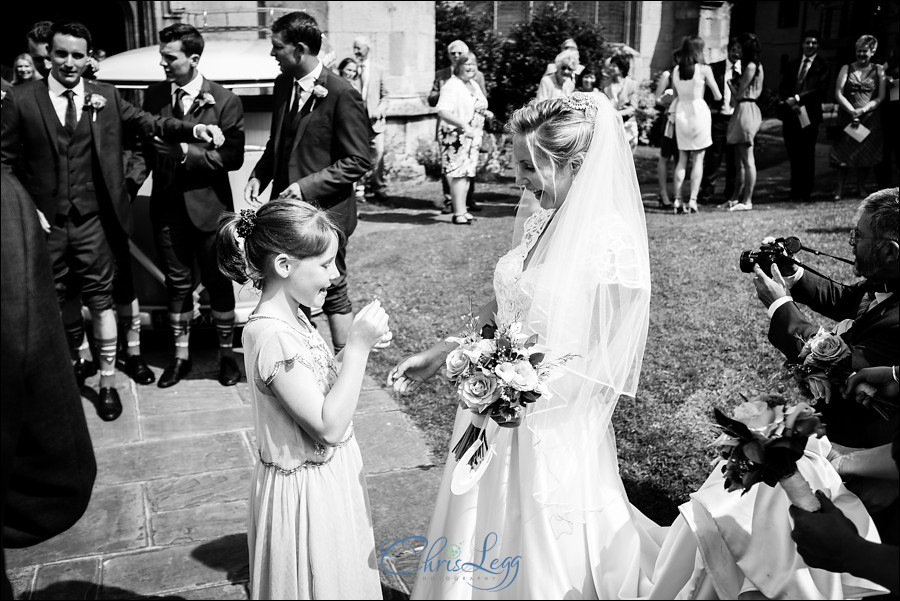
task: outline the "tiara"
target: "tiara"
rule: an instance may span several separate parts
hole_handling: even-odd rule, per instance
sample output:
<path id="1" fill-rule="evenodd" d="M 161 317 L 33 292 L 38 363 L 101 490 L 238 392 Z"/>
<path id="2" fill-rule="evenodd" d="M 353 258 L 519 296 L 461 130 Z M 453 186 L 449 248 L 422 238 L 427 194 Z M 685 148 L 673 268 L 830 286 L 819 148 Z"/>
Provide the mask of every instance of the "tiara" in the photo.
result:
<path id="1" fill-rule="evenodd" d="M 563 103 L 567 108 L 581 112 L 591 121 L 595 121 L 599 107 L 599 99 L 597 93 L 588 93 L 576 91 L 562 99 Z"/>
<path id="2" fill-rule="evenodd" d="M 240 214 L 239 221 L 236 232 L 238 237 L 246 239 L 253 231 L 256 221 L 256 213 L 251 209 L 241 209 Z"/>

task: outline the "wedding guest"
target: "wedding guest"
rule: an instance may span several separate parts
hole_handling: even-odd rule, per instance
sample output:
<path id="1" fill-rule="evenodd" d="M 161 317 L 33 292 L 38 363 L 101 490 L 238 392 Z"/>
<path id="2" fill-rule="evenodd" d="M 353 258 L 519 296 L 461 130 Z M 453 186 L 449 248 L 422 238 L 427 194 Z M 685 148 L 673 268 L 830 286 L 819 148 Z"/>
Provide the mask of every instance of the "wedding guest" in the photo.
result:
<path id="1" fill-rule="evenodd" d="M 28 52 L 31 57 L 35 68 L 38 74 L 45 79 L 49 76 L 52 65 L 49 52 L 49 47 L 52 40 L 52 21 L 40 21 L 33 24 L 26 37 Z"/>
<path id="2" fill-rule="evenodd" d="M 819 128 L 823 120 L 822 105 L 826 98 L 828 82 L 830 75 L 827 61 L 818 55 L 820 33 L 816 30 L 808 30 L 803 34 L 802 47 L 803 59 L 789 62 L 779 87 L 779 95 L 784 103 L 779 108 L 779 116 L 783 125 L 783 136 L 791 167 L 790 200 L 809 201 L 814 188 L 815 174 L 815 151 Z"/>
<path id="3" fill-rule="evenodd" d="M 585 67 L 585 65 L 580 64 L 580 56 L 577 44 L 573 38 L 568 38 L 563 41 L 560 48 L 561 52 L 574 52 L 576 57 L 576 65 L 574 69 L 574 74 L 576 77 L 582 73 Z M 557 64 L 554 62 L 548 64 L 543 75 L 545 76 L 554 74 L 557 69 Z"/>
<path id="4" fill-rule="evenodd" d="M 723 193 L 726 200 L 731 198 L 734 189 L 735 171 L 735 157 L 733 149 L 726 142 L 727 127 L 734 110 L 731 100 L 731 90 L 729 82 L 740 77 L 741 61 L 741 46 L 736 38 L 731 38 L 728 43 L 726 59 L 709 64 L 717 85 L 723 96 L 721 100 L 715 100 L 711 92 L 707 89 L 704 98 L 710 108 L 712 118 L 711 135 L 712 143 L 704 155 L 703 176 L 698 197 L 698 204 L 716 204 L 713 199 L 718 172 L 724 156 L 725 162 L 725 184 Z"/>
<path id="5" fill-rule="evenodd" d="M 350 57 L 346 57 L 339 63 L 338 70 L 339 75 L 350 83 L 352 87 L 353 87 L 359 91 L 358 64 L 354 58 Z"/>
<path id="6" fill-rule="evenodd" d="M 172 116 L 192 122 L 214 123 L 223 131 L 224 143 L 216 149 L 200 144 L 171 144 L 151 139 L 144 140 L 140 166 L 143 170 L 134 185 L 140 186 L 149 170 L 154 174 L 150 204 L 150 217 L 157 253 L 161 260 L 166 285 L 168 320 L 173 336 L 172 358 L 157 381 L 158 388 L 169 388 L 184 379 L 192 370 L 189 344 L 193 313 L 196 265 L 200 280 L 208 294 L 218 347 L 218 381 L 223 387 L 236 385 L 241 376 L 234 354 L 235 301 L 232 283 L 219 271 L 216 260 L 215 237 L 218 218 L 223 212 L 234 208 L 228 173 L 243 165 L 245 140 L 243 109 L 239 98 L 232 92 L 202 75 L 199 69 L 206 42 L 197 29 L 184 23 L 175 23 L 159 31 L 159 53 L 165 81 L 150 86 L 145 92 L 143 110 L 155 115 Z"/>
<path id="7" fill-rule="evenodd" d="M 637 146 L 638 140 L 638 129 L 637 122 L 634 116 L 638 100 L 639 84 L 633 79 L 628 76 L 630 69 L 630 60 L 625 55 L 617 54 L 607 59 L 605 72 L 606 78 L 602 90 L 612 102 L 621 117 L 622 117 L 627 140 L 633 153 Z"/>
<path id="8" fill-rule="evenodd" d="M 835 89 L 835 100 L 838 106 L 838 125 L 841 130 L 836 141 L 832 147 L 829 159 L 832 166 L 838 169 L 838 181 L 833 200 L 840 200 L 843 194 L 844 182 L 849 168 L 855 168 L 857 177 L 857 192 L 861 198 L 866 195 L 865 184 L 869 169 L 880 161 L 882 156 L 882 138 L 881 113 L 878 109 L 885 97 L 885 74 L 883 66 L 871 62 L 879 43 L 874 36 L 864 35 L 856 40 L 856 61 L 843 66 L 838 73 Z"/>
<path id="9" fill-rule="evenodd" d="M 705 64 L 703 56 L 704 40 L 697 36 L 686 36 L 683 40 L 672 76 L 673 86 L 677 97 L 674 103 L 675 131 L 679 153 L 679 157 L 674 172 L 674 213 L 698 213 L 697 199 L 703 174 L 703 163 L 705 151 L 712 143 L 711 132 L 711 112 L 704 99 L 704 89 L 708 88 L 717 100 L 722 97 L 709 66 Z M 681 195 L 689 157 L 693 160 L 690 179 L 690 199 L 686 207 L 682 201 Z"/>
<path id="10" fill-rule="evenodd" d="M 752 201 L 757 175 L 753 144 L 762 123 L 762 116 L 756 101 L 762 91 L 764 82 L 764 72 L 760 59 L 761 48 L 756 34 L 746 33 L 737 37 L 741 47 L 741 57 L 743 69 L 739 82 L 732 79 L 729 83 L 732 89 L 732 96 L 735 109 L 729 121 L 726 137 L 726 143 L 733 145 L 737 167 L 737 180 L 733 194 L 729 201 L 729 211 L 744 211 L 752 209 Z"/>
<path id="11" fill-rule="evenodd" d="M 374 136 L 371 140 L 371 169 L 360 181 L 366 186 L 366 194 L 379 201 L 387 200 L 387 188 L 384 178 L 384 150 L 386 123 L 386 116 L 389 105 L 388 93 L 385 83 L 383 71 L 371 58 L 371 41 L 362 35 L 353 41 L 353 51 L 357 61 L 358 68 L 359 90 L 364 102 Z"/>
<path id="12" fill-rule="evenodd" d="M 15 78 L 14 76 L 13 85 L 19 85 L 33 79 L 39 79 L 42 77 L 35 69 L 33 60 L 30 54 L 26 53 L 22 53 L 17 56 L 14 62 Z"/>
<path id="13" fill-rule="evenodd" d="M 1 175 L 0 229 L 2 233 L 0 281 L 0 322 L 2 411 L 2 548 L 20 548 L 35 545 L 63 532 L 76 523 L 87 509 L 96 475 L 96 461 L 79 393 L 68 362 L 61 320 L 52 310 L 56 298 L 50 259 L 33 201 L 18 180 L 4 165 Z M 4 560 L 2 599 L 14 599 Z"/>
<path id="14" fill-rule="evenodd" d="M 436 71 L 432 88 L 427 99 L 429 106 L 436 107 L 440 97 L 440 92 L 444 84 L 451 78 L 453 66 L 458 58 L 464 53 L 469 53 L 469 47 L 461 40 L 455 40 L 447 46 L 447 54 L 450 65 Z M 443 198 L 442 214 L 453 214 L 453 209 L 449 181 L 443 174 L 441 178 Z M 468 212 L 478 212 L 482 210 L 474 198 L 475 183 L 474 178 L 470 183 L 466 199 L 466 207 Z M 481 89 L 482 93 L 487 97 L 487 90 L 483 74 L 478 70 L 473 80 Z M 435 138 L 440 147 L 440 119 L 436 121 Z"/>
<path id="15" fill-rule="evenodd" d="M 675 98 L 671 77 L 672 69 L 662 71 L 655 90 L 656 104 L 658 115 L 653 127 L 654 137 L 660 150 L 656 168 L 658 187 L 657 201 L 661 209 L 669 209 L 673 208 L 668 189 L 668 166 L 670 162 L 677 161 L 679 154 L 675 137 L 673 105 Z"/>
<path id="16" fill-rule="evenodd" d="M 575 81 L 575 89 L 582 92 L 589 93 L 599 92 L 598 84 L 600 83 L 597 74 L 597 72 L 591 64 L 585 66 L 581 73 L 576 76 Z"/>
<path id="17" fill-rule="evenodd" d="M 103 222 L 111 223 L 127 234 L 132 228 L 131 202 L 126 189 L 123 147 L 125 135 L 156 135 L 171 141 L 187 142 L 196 139 L 219 142 L 221 134 L 217 127 L 152 116 L 124 101 L 113 86 L 97 82 L 86 82 L 81 78 L 91 47 L 91 34 L 81 23 L 53 23 L 50 50 L 52 66 L 50 77 L 18 86 L 4 103 L 2 125 L 2 167 L 16 172 L 51 228 L 48 242 L 60 308 L 72 296 L 70 288 L 75 281 L 81 284 L 79 291 L 91 313 L 94 339 L 98 349 L 100 368 L 98 414 L 105 422 L 117 419 L 123 410 L 115 382 L 115 363 L 118 339 L 113 293 L 113 279 L 116 267 Z M 55 164 L 60 164 L 59 170 L 45 168 Z"/>
<path id="18" fill-rule="evenodd" d="M 466 210 L 466 197 L 468 188 L 476 173 L 485 117 L 491 114 L 487 107 L 487 101 L 480 88 L 474 81 L 474 76 L 477 71 L 477 60 L 473 53 L 462 53 L 453 67 L 453 75 L 441 90 L 437 108 L 440 124 L 441 161 L 443 174 L 449 180 L 453 210 L 452 224 L 470 225 L 474 218 Z"/>
<path id="19" fill-rule="evenodd" d="M 226 213 L 220 221 L 217 242 L 220 268 L 240 285 L 251 281 L 260 291 L 260 301 L 243 329 L 244 360 L 253 412 L 258 455 L 251 489 L 247 528 L 250 563 L 250 595 L 252 599 L 381 599 L 381 589 L 362 459 L 352 424 L 371 348 L 389 339 L 388 316 L 377 300 L 364 307 L 353 319 L 346 347 L 335 357 L 300 307 L 322 307 L 331 280 L 340 276 L 334 264 L 343 232 L 327 213 L 299 200 L 289 199 L 266 202 L 257 212 Z"/>
<path id="20" fill-rule="evenodd" d="M 575 86 L 573 78 L 578 62 L 578 56 L 576 52 L 572 50 L 564 50 L 556 56 L 555 61 L 556 69 L 552 74 L 543 76 L 539 84 L 536 95 L 536 100 L 539 102 L 543 100 L 567 96 L 574 92 Z"/>
<path id="21" fill-rule="evenodd" d="M 280 16 L 272 25 L 272 52 L 282 72 L 276 79 L 273 91 L 274 110 L 269 139 L 264 152 L 254 169 L 244 191 L 245 201 L 254 206 L 260 205 L 259 194 L 271 183 L 273 197 L 309 199 L 328 211 L 344 232 L 344 241 L 338 250 L 336 264 L 340 276 L 333 281 L 322 309 L 328 320 L 332 341 L 336 352 L 344 347 L 354 317 L 347 281 L 346 243 L 358 223 L 354 185 L 370 167 L 370 139 L 372 132 L 361 95 L 346 81 L 328 70 L 318 57 L 322 44 L 322 32 L 314 18 L 301 10 Z"/>
<path id="22" fill-rule="evenodd" d="M 885 98 L 881 106 L 883 150 L 882 159 L 876 167 L 876 174 L 879 188 L 891 187 L 897 184 L 897 177 L 900 172 L 900 136 L 895 135 L 900 129 L 900 41 L 895 41 L 895 46 L 891 52 L 885 65 L 885 85 L 886 89 Z"/>

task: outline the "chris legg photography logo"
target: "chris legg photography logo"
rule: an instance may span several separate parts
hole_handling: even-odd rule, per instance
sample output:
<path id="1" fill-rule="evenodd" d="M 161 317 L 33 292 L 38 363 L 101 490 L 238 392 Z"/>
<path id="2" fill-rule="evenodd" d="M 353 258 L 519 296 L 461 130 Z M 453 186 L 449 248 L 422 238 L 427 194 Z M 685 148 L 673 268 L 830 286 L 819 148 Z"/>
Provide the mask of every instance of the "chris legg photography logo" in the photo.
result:
<path id="1" fill-rule="evenodd" d="M 499 537 L 495 532 L 489 532 L 480 543 L 476 541 L 469 550 L 465 541 L 451 542 L 445 537 L 441 537 L 429 544 L 428 538 L 421 536 L 412 536 L 400 539 L 384 539 L 379 547 L 381 557 L 380 566 L 384 572 L 398 576 L 420 573 L 417 580 L 441 580 L 463 582 L 478 590 L 497 592 L 509 587 L 514 581 L 519 571 L 521 556 L 501 557 L 495 552 L 490 552 L 498 545 Z M 414 568 L 404 571 L 396 571 L 384 563 L 386 557 L 397 557 L 403 555 L 421 558 Z M 465 557 L 470 557 L 472 561 L 465 561 Z"/>

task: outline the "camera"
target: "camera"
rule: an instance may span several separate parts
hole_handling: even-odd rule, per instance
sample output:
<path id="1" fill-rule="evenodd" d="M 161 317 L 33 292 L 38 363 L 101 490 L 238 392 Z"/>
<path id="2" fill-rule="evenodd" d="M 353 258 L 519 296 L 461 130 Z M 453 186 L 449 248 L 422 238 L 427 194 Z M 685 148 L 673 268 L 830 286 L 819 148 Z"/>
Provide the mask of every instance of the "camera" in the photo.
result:
<path id="1" fill-rule="evenodd" d="M 777 262 L 778 257 L 791 257 L 801 249 L 800 240 L 795 237 L 789 237 L 787 238 L 766 238 L 758 250 L 754 251 L 743 251 L 740 256 L 739 262 L 740 270 L 744 273 L 752 273 L 754 269 L 754 265 L 758 264 L 767 275 L 771 277 L 771 267 L 774 262 Z"/>

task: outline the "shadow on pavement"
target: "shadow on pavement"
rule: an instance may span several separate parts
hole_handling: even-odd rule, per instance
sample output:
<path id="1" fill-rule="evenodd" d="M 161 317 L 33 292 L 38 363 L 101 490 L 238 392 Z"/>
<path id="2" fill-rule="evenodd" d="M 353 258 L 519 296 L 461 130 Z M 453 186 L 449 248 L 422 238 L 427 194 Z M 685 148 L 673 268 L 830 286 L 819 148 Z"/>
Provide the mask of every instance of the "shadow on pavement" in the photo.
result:
<path id="1" fill-rule="evenodd" d="M 191 556 L 211 568 L 226 573 L 228 581 L 232 584 L 240 585 L 249 581 L 249 567 L 248 544 L 246 533 L 228 535 L 200 545 L 193 550 Z"/>

